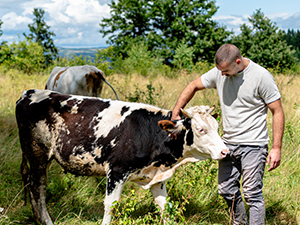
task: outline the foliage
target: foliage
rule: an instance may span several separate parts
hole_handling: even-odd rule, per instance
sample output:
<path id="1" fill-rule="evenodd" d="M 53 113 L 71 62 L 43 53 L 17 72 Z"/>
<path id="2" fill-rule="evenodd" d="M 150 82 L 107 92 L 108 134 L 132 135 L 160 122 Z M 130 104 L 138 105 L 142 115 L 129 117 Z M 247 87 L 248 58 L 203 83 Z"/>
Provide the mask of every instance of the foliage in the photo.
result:
<path id="1" fill-rule="evenodd" d="M 41 71 L 44 67 L 45 63 L 45 58 L 42 47 L 39 44 L 26 39 L 24 41 L 20 41 L 17 43 L 13 42 L 11 45 L 6 43 L 1 47 L 0 52 L 0 63 L 7 69 L 16 69 L 24 72 L 29 74 L 33 72 L 37 72 Z"/>
<path id="2" fill-rule="evenodd" d="M 290 30 L 289 28 L 287 32 L 284 32 L 282 39 L 286 41 L 289 46 L 291 46 L 292 49 L 296 51 L 295 54 L 295 55 L 299 60 L 300 58 L 300 30 L 294 31 L 294 29 Z"/>
<path id="3" fill-rule="evenodd" d="M 281 40 L 284 34 L 268 17 L 267 18 L 259 8 L 248 20 L 252 25 L 252 27 L 248 26 L 244 24 L 240 27 L 242 31 L 240 35 L 232 38 L 233 44 L 237 45 L 241 51 L 244 56 L 248 57 L 262 66 L 266 68 L 271 68 L 276 67 L 280 68 L 291 67 L 295 62 L 294 51 L 290 49 L 285 40 Z"/>
<path id="4" fill-rule="evenodd" d="M 160 0 L 147 1 L 133 0 L 122 0 L 118 1 L 114 1 L 110 4 L 111 14 L 111 18 L 104 18 L 100 24 L 103 37 L 109 36 L 107 44 L 114 46 L 117 53 L 122 55 L 122 57 L 126 57 L 128 53 L 126 47 L 137 43 L 144 42 L 150 51 L 164 58 L 167 65 L 173 58 L 175 50 L 184 39 L 187 46 L 193 46 L 194 50 L 194 54 L 193 61 L 204 60 L 213 61 L 215 52 L 218 48 L 230 34 L 225 28 L 220 26 L 212 20 L 212 16 L 216 13 L 217 9 L 214 1 L 195 0 L 179 1 L 168 0 L 164 1 Z"/>
<path id="5" fill-rule="evenodd" d="M 129 92 L 129 93 L 127 96 L 125 93 L 125 98 L 127 101 L 134 102 L 141 102 L 153 105 L 157 104 L 156 103 L 156 99 L 159 98 L 159 94 L 157 93 L 155 93 L 155 88 L 151 83 L 146 85 L 147 90 L 146 91 L 142 91 L 136 84 L 135 86 L 135 90 L 133 94 Z M 162 89 L 162 87 L 159 88 Z"/>
<path id="6" fill-rule="evenodd" d="M 111 66 L 111 60 L 113 57 L 113 49 L 110 45 L 109 47 L 102 49 L 98 49 L 96 53 L 95 54 L 95 66 L 103 71 L 106 76 L 108 76 L 112 74 L 113 72 L 113 70 Z"/>
<path id="7" fill-rule="evenodd" d="M 174 64 L 176 68 L 181 69 L 188 69 L 190 72 L 193 66 L 193 62 L 194 48 L 192 47 L 188 47 L 188 46 L 183 39 L 182 41 L 176 49 L 175 52 L 174 59 L 172 62 L 173 66 Z"/>
<path id="8" fill-rule="evenodd" d="M 0 38 L 2 36 L 3 32 L 1 29 L 2 24 L 3 24 L 2 20 L 0 20 Z M 6 42 L 7 41 L 3 41 L 0 45 L 0 49 L 1 47 L 1 46 L 5 44 Z"/>
<path id="9" fill-rule="evenodd" d="M 139 74 L 143 76 L 151 75 L 156 72 L 155 71 L 159 69 L 162 64 L 160 59 L 155 57 L 148 49 L 147 45 L 142 42 L 138 44 L 134 44 L 128 47 L 127 48 L 128 57 L 123 60 L 119 60 L 118 63 L 122 62 L 121 65 L 121 72 L 122 72 L 126 74 L 132 73 L 130 74 L 135 73 Z"/>
<path id="10" fill-rule="evenodd" d="M 47 65 L 52 62 L 54 58 L 58 57 L 58 51 L 54 44 L 53 39 L 50 37 L 55 35 L 53 32 L 49 31 L 50 27 L 46 23 L 43 17 L 44 17 L 45 12 L 43 9 L 35 8 L 34 7 L 33 15 L 35 16 L 34 21 L 33 23 L 28 25 L 29 28 L 31 33 L 27 36 L 24 32 L 23 34 L 25 37 L 41 45 L 42 45 L 44 54 L 45 54 L 46 59 L 46 63 Z"/>
<path id="11" fill-rule="evenodd" d="M 178 225 L 183 225 L 185 221 L 184 214 L 185 210 L 185 206 L 189 202 L 185 199 L 181 202 L 177 201 L 173 201 L 170 197 L 167 197 L 167 202 L 161 218 L 160 214 L 160 210 L 158 206 L 155 206 L 155 213 L 149 213 L 145 215 L 138 217 L 137 219 L 132 216 L 137 210 L 139 202 L 136 198 L 136 193 L 134 189 L 131 189 L 129 194 L 124 200 L 125 204 L 121 204 L 121 202 L 115 201 L 112 207 L 113 211 L 114 217 L 111 224 L 123 224 L 127 225 L 134 224 L 155 224 Z"/>
<path id="12" fill-rule="evenodd" d="M 0 38 L 2 36 L 3 32 L 1 29 L 2 24 L 3 24 L 2 20 L 0 20 Z"/>
<path id="13" fill-rule="evenodd" d="M 78 56 L 74 54 L 73 57 L 69 58 L 61 58 L 63 57 L 56 58 L 56 59 L 53 63 L 52 67 L 57 66 L 65 67 L 70 66 L 80 66 L 88 64 L 89 65 L 94 65 L 94 63 L 91 57 L 90 56 L 86 56 L 84 57 L 81 55 Z"/>

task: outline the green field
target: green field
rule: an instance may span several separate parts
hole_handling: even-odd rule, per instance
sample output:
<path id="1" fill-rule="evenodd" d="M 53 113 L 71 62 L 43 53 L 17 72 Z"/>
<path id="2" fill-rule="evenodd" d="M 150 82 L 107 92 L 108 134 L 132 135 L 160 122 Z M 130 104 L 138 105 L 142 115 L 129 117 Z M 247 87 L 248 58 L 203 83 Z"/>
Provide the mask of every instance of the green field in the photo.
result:
<path id="1" fill-rule="evenodd" d="M 17 71 L 0 72 L 0 208 L 4 208 L 0 215 L 0 224 L 34 224 L 33 216 L 28 199 L 25 206 L 24 191 L 20 174 L 21 152 L 15 115 L 15 104 L 24 90 L 35 88 L 43 89 L 49 74 L 41 74 L 27 75 Z M 267 224 L 300 224 L 300 135 L 300 74 L 290 73 L 273 75 L 282 94 L 282 101 L 286 118 L 286 127 L 283 142 L 281 166 L 274 171 L 265 173 L 264 184 L 264 192 L 267 214 Z M 225 202 L 218 194 L 217 187 L 217 162 L 210 160 L 181 166 L 167 185 L 169 197 L 169 202 L 166 212 L 170 219 L 168 224 L 229 224 L 229 216 Z M 56 224 L 100 224 L 103 216 L 103 204 L 106 182 L 104 178 L 86 177 L 76 177 L 70 174 L 64 174 L 61 168 L 53 161 L 49 173 L 47 192 L 47 205 L 49 213 Z M 166 109 L 172 109 L 182 89 L 191 81 L 200 75 L 195 73 L 189 74 L 183 73 L 176 78 L 168 78 L 161 76 L 146 77 L 138 75 L 131 75 L 115 74 L 106 78 L 114 87 L 122 100 L 136 99 L 142 102 L 151 103 Z M 114 217 L 113 224 L 160 224 L 159 216 L 149 190 L 144 190 L 137 185 L 129 182 L 123 191 L 121 201 L 115 209 L 116 216 Z M 189 105 L 216 105 L 216 110 L 220 112 L 217 94 L 215 90 L 206 90 L 197 93 Z M 102 97 L 115 99 L 114 93 L 105 85 Z M 272 140 L 271 114 L 267 116 L 269 133 Z"/>

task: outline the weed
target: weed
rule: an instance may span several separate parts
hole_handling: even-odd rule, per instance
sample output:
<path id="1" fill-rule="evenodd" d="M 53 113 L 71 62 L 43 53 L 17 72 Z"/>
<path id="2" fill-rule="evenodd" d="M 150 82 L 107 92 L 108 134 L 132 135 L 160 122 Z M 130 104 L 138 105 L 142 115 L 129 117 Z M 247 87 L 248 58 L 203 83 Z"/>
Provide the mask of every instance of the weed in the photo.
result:
<path id="1" fill-rule="evenodd" d="M 159 94 L 155 93 L 155 88 L 151 83 L 146 85 L 146 91 L 142 91 L 136 84 L 135 87 L 135 91 L 132 93 L 128 92 L 130 93 L 127 95 L 125 95 L 125 99 L 131 102 L 143 102 L 148 104 L 155 105 L 156 104 L 156 100 L 159 96 Z M 160 88 L 162 88 L 161 86 Z"/>

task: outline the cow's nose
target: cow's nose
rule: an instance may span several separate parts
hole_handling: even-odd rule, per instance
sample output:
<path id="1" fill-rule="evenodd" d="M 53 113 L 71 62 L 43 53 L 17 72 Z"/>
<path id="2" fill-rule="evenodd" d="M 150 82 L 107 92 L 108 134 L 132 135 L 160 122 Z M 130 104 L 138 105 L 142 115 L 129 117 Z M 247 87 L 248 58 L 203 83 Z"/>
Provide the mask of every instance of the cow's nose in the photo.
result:
<path id="1" fill-rule="evenodd" d="M 229 155 L 229 150 L 227 149 L 225 149 L 221 151 L 221 157 L 224 158 L 228 155 Z"/>

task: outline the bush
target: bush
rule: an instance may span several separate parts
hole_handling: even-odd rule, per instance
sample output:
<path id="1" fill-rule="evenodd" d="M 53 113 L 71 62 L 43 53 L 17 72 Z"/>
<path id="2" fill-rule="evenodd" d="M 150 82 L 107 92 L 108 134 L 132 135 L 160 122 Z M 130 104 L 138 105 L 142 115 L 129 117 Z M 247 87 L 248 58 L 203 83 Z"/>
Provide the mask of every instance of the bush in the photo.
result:
<path id="1" fill-rule="evenodd" d="M 6 70 L 11 69 L 16 69 L 24 72 L 28 74 L 35 72 L 39 72 L 44 69 L 46 65 L 45 60 L 46 60 L 44 55 L 42 46 L 37 43 L 25 39 L 25 40 L 18 43 L 13 42 L 12 44 L 5 44 L 1 46 L 0 53 L 0 62 Z"/>
<path id="2" fill-rule="evenodd" d="M 148 48 L 143 42 L 139 44 L 133 44 L 129 47 L 127 49 L 128 57 L 123 60 L 119 57 L 116 60 L 114 64 L 116 70 L 119 72 L 126 74 L 131 74 L 136 73 L 143 76 L 146 76 L 158 74 L 160 69 L 162 66 L 162 59 L 160 59 L 156 57 L 149 51 L 148 52 Z M 118 67 L 116 66 L 119 65 Z"/>
<path id="3" fill-rule="evenodd" d="M 110 45 L 110 47 L 103 49 L 98 49 L 96 53 L 95 54 L 95 65 L 97 68 L 102 70 L 106 76 L 112 75 L 114 71 L 112 68 L 111 61 L 114 55 L 113 50 L 113 49 Z"/>
<path id="4" fill-rule="evenodd" d="M 183 40 L 176 49 L 173 61 L 171 63 L 177 68 L 181 70 L 182 69 L 186 69 L 190 72 L 191 71 L 193 67 L 193 63 L 194 51 L 193 47 L 188 47 L 187 43 L 185 43 L 185 40 Z"/>

